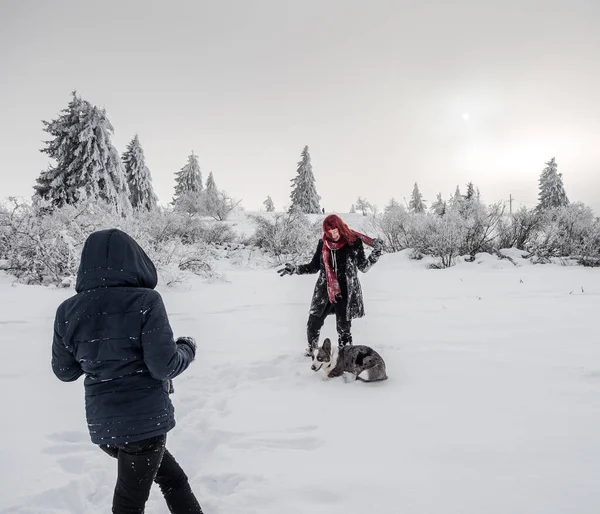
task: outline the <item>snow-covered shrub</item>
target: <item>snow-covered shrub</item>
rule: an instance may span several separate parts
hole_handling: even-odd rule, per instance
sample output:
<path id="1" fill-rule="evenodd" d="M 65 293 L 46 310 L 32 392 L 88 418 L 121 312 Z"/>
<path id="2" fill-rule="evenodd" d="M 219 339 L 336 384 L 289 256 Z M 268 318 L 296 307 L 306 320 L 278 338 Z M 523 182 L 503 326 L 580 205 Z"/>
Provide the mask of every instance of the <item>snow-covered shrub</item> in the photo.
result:
<path id="1" fill-rule="evenodd" d="M 210 263 L 212 259 L 212 250 L 203 237 L 207 227 L 200 221 L 170 210 L 157 210 L 141 212 L 123 222 L 117 227 L 131 235 L 145 250 L 156 266 L 162 281 L 169 285 L 184 281 L 186 271 L 205 277 L 213 277 L 213 272 Z"/>
<path id="2" fill-rule="evenodd" d="M 576 202 L 556 209 L 557 214 L 556 219 L 559 228 L 560 240 L 559 250 L 563 256 L 577 256 L 581 248 L 585 246 L 587 241 L 592 242 L 597 231 L 597 221 L 592 210 L 587 206 L 582 203 Z"/>
<path id="3" fill-rule="evenodd" d="M 316 222 L 312 224 L 305 214 L 295 209 L 285 214 L 278 213 L 268 218 L 260 215 L 250 215 L 249 217 L 257 227 L 254 235 L 250 238 L 249 242 L 273 256 L 279 264 L 289 258 L 298 259 L 305 259 L 311 257 L 315 250 L 316 244 L 321 232 L 321 224 Z"/>
<path id="4" fill-rule="evenodd" d="M 529 210 L 525 207 L 522 207 L 511 215 L 501 217 L 496 230 L 497 234 L 496 249 L 511 248 L 517 248 L 521 250 L 525 250 L 530 247 L 532 243 L 537 237 L 540 231 L 543 227 L 544 216 L 537 210 L 533 209 Z"/>
<path id="5" fill-rule="evenodd" d="M 230 225 L 220 222 L 207 222 L 202 225 L 203 229 L 201 235 L 202 239 L 208 244 L 221 245 L 236 242 L 237 237 Z"/>
<path id="6" fill-rule="evenodd" d="M 576 256 L 583 248 L 588 254 L 593 251 L 593 243 L 595 227 L 597 222 L 591 209 L 581 203 L 574 203 L 563 207 L 558 207 L 541 211 L 542 227 L 537 236 L 529 245 L 528 250 L 533 255 L 541 262 L 549 262 L 551 257 L 563 257 Z"/>
<path id="7" fill-rule="evenodd" d="M 7 202 L 5 203 L 0 203 L 0 259 L 5 267 L 8 266 L 6 259 L 8 251 L 8 239 L 10 231 L 10 224 L 11 210 L 10 206 Z M 9 202 L 11 201 L 9 198 Z"/>
<path id="8" fill-rule="evenodd" d="M 406 247 L 412 249 L 411 258 L 416 258 L 424 255 L 429 252 L 429 239 L 432 229 L 432 224 L 436 224 L 436 220 L 430 214 L 424 213 L 409 213 L 407 222 L 402 230 L 406 232 Z"/>
<path id="9" fill-rule="evenodd" d="M 468 232 L 468 228 L 464 218 L 456 211 L 451 211 L 442 217 L 432 214 L 422 215 L 421 220 L 422 224 L 419 231 L 421 240 L 418 247 L 414 247 L 423 254 L 432 256 L 440 259 L 439 268 L 446 268 L 452 266 L 455 262 L 456 257 L 463 253 L 461 250 L 465 247 Z"/>
<path id="10" fill-rule="evenodd" d="M 212 195 L 207 194 L 204 199 L 203 210 L 204 215 L 209 216 L 217 221 L 225 221 L 233 211 L 237 208 L 241 201 L 237 200 L 237 201 L 232 198 L 224 191 L 217 191 L 216 194 Z"/>
<path id="11" fill-rule="evenodd" d="M 465 246 L 467 227 L 464 219 L 457 210 L 448 213 L 442 217 L 435 214 L 407 212 L 403 207 L 399 206 L 387 210 L 381 215 L 374 216 L 371 221 L 373 228 L 385 241 L 387 250 L 395 252 L 408 248 L 412 248 L 411 258 L 419 259 L 426 254 L 440 259 L 439 267 L 444 268 L 453 265 L 456 256 L 460 255 Z"/>
<path id="12" fill-rule="evenodd" d="M 579 260 L 579 263 L 585 266 L 592 266 L 596 267 L 600 266 L 600 220 L 596 218 L 590 226 L 585 238 L 581 242 L 576 245 L 575 252 Z"/>
<path id="13" fill-rule="evenodd" d="M 371 221 L 372 227 L 384 240 L 389 251 L 398 251 L 408 248 L 414 249 L 412 255 L 417 258 L 428 255 L 440 258 L 440 267 L 452 266 L 457 255 L 466 255 L 473 256 L 480 252 L 491 252 L 495 249 L 505 209 L 500 203 L 488 206 L 481 203 L 475 198 L 468 200 L 462 197 L 457 200 L 441 215 L 436 211 L 428 213 L 422 212 L 408 212 L 401 206 L 397 204 L 387 208 L 382 215 L 374 216 Z"/>
<path id="14" fill-rule="evenodd" d="M 202 191 L 186 191 L 179 194 L 173 202 L 173 207 L 176 212 L 192 216 L 196 215 L 200 216 L 202 212 L 202 198 L 203 194 Z"/>
<path id="15" fill-rule="evenodd" d="M 215 276 L 210 264 L 212 256 L 211 248 L 204 238 L 208 232 L 214 232 L 213 228 L 200 221 L 170 210 L 160 209 L 138 212 L 126 217 L 119 215 L 112 206 L 100 201 L 83 201 L 76 206 L 66 205 L 60 208 L 49 208 L 38 201 L 33 205 L 11 201 L 0 210 L 0 259 L 7 261 L 7 270 L 26 283 L 67 283 L 76 276 L 83 243 L 92 232 L 103 229 L 118 228 L 128 233 L 143 247 L 155 264 L 163 280 L 170 284 L 183 280 L 187 271 L 206 277 Z"/>
<path id="16" fill-rule="evenodd" d="M 213 193 L 207 190 L 203 190 L 198 192 L 187 192 L 181 194 L 175 204 L 175 211 L 182 213 L 186 213 L 193 216 L 202 217 L 208 217 L 218 221 L 225 221 L 234 210 L 239 207 L 241 201 L 237 201 L 233 199 L 224 191 L 217 191 Z"/>
<path id="17" fill-rule="evenodd" d="M 542 262 L 548 261 L 551 257 L 581 257 L 583 252 L 588 260 L 597 256 L 598 249 L 595 243 L 598 229 L 598 222 L 590 208 L 581 203 L 574 203 L 565 206 L 549 209 L 542 211 L 542 228 L 536 238 L 531 243 L 528 249 L 536 258 Z"/>
<path id="18" fill-rule="evenodd" d="M 76 272 L 83 243 L 87 236 L 81 222 L 85 221 L 85 207 L 68 205 L 48 211 L 47 206 L 40 203 L 30 205 L 11 199 L 4 210 L 9 215 L 2 217 L 0 230 L 2 241 L 0 245 L 5 258 L 8 262 L 8 271 L 26 283 L 62 283 L 65 278 L 72 277 Z"/>
<path id="19" fill-rule="evenodd" d="M 375 216 L 371 219 L 371 224 L 376 233 L 381 236 L 385 243 L 387 251 L 395 252 L 400 251 L 411 246 L 411 223 L 413 216 L 407 212 L 404 208 L 398 205 L 386 210 L 381 215 Z"/>
<path id="20" fill-rule="evenodd" d="M 460 254 L 474 257 L 477 253 L 484 252 L 492 252 L 494 248 L 494 241 L 497 236 L 497 229 L 504 214 L 504 206 L 500 203 L 487 206 L 478 201 L 466 201 L 460 216 L 463 218 L 462 224 L 465 230 L 464 241 L 463 245 L 460 250 Z"/>

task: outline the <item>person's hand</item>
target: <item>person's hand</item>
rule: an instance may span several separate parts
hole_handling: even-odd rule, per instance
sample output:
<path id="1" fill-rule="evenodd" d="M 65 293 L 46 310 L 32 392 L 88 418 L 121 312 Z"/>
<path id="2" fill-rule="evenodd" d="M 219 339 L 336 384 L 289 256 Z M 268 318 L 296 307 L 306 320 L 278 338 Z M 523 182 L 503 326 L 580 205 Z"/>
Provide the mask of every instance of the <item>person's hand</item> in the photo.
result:
<path id="1" fill-rule="evenodd" d="M 297 269 L 295 265 L 288 263 L 286 263 L 284 267 L 278 270 L 277 271 L 281 277 L 282 277 L 286 275 L 291 275 L 295 273 Z"/>
<path id="2" fill-rule="evenodd" d="M 179 346 L 181 344 L 186 345 L 191 349 L 193 356 L 194 357 L 195 357 L 197 345 L 193 337 L 179 337 L 176 341 L 176 342 Z"/>
<path id="3" fill-rule="evenodd" d="M 384 242 L 380 239 L 374 239 L 373 242 L 373 249 L 372 253 L 377 256 L 379 257 L 382 253 L 384 248 Z"/>

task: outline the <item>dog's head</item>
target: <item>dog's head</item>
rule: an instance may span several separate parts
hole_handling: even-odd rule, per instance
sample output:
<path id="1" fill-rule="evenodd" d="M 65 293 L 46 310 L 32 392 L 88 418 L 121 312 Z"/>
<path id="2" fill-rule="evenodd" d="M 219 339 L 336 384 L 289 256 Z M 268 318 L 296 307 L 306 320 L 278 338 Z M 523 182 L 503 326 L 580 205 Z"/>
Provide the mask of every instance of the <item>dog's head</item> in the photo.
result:
<path id="1" fill-rule="evenodd" d="M 331 347 L 331 342 L 329 338 L 326 338 L 323 343 L 322 347 L 313 350 L 312 361 L 311 369 L 316 372 L 320 370 L 324 366 L 328 365 L 330 363 L 332 354 Z"/>

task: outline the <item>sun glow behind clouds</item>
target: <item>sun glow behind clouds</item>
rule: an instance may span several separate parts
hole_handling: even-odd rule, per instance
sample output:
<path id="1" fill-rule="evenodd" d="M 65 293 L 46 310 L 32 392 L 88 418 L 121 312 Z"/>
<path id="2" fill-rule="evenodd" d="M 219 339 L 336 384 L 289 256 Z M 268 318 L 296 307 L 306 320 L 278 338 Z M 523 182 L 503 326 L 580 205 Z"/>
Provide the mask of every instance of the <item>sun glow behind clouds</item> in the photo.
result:
<path id="1" fill-rule="evenodd" d="M 571 179 L 578 170 L 574 165 L 585 144 L 572 134 L 565 132 L 558 133 L 548 131 L 541 125 L 528 125 L 500 134 L 487 134 L 483 131 L 472 134 L 462 147 L 457 164 L 473 175 L 474 179 L 490 180 L 497 185 L 503 182 L 525 181 L 531 185 L 533 192 L 537 187 L 537 180 L 546 162 L 555 157 L 559 165 L 559 172 L 567 171 L 567 177 Z"/>

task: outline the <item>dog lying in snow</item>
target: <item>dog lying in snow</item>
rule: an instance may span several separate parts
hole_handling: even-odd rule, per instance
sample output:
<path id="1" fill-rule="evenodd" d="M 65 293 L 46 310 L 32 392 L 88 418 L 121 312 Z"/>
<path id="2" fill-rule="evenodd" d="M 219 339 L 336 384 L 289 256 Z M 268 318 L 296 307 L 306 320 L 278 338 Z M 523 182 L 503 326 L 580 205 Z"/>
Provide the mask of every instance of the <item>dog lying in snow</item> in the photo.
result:
<path id="1" fill-rule="evenodd" d="M 340 347 L 331 344 L 330 338 L 324 340 L 322 347 L 316 348 L 313 352 L 311 369 L 316 372 L 322 369 L 325 374 L 329 378 L 342 376 L 344 372 L 353 374 L 356 380 L 367 382 L 381 381 L 387 379 L 385 363 L 382 357 L 374 350 L 368 346 L 360 345 L 349 345 Z"/>

